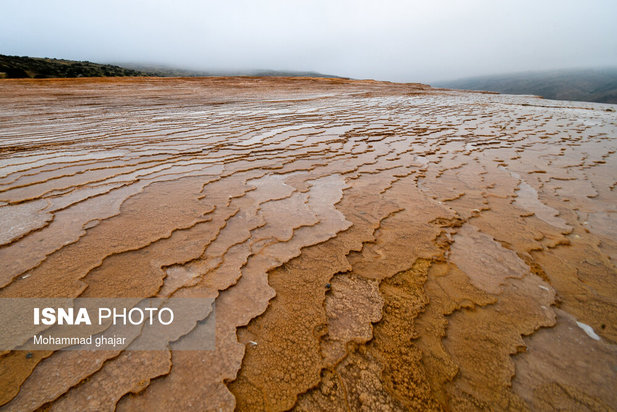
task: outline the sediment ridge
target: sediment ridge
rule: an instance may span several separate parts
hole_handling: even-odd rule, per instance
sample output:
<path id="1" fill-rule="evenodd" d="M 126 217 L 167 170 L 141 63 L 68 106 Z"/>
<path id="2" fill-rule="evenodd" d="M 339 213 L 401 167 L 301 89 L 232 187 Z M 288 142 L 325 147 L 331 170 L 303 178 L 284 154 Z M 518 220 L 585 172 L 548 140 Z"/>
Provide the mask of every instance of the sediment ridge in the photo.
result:
<path id="1" fill-rule="evenodd" d="M 338 79 L 232 78 L 156 78 L 5 80 L 0 85 L 0 297 L 207 297 L 216 299 L 216 345 L 213 351 L 9 351 L 0 356 L 0 411 L 209 410 L 387 411 L 410 410 L 614 410 L 617 398 L 617 117 L 607 104 L 545 101 L 539 98 L 433 89 L 424 85 Z"/>

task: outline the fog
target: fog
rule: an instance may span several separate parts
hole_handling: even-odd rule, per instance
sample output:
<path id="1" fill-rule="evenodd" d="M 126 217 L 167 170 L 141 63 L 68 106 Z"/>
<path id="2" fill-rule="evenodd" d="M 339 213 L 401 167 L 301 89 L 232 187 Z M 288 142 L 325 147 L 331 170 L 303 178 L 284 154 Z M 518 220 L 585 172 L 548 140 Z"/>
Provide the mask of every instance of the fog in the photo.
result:
<path id="1" fill-rule="evenodd" d="M 312 71 L 351 77 L 410 82 L 431 82 L 477 75 L 535 70 L 588 67 L 617 66 L 617 5 L 616 1 L 544 0 L 393 1 L 347 1 L 240 0 L 218 1 L 178 0 L 173 1 L 117 0 L 95 1 L 83 0 L 3 0 L 0 16 L 0 54 L 52 57 L 99 62 L 160 64 L 181 68 L 208 70 L 238 70 L 261 69 Z"/>

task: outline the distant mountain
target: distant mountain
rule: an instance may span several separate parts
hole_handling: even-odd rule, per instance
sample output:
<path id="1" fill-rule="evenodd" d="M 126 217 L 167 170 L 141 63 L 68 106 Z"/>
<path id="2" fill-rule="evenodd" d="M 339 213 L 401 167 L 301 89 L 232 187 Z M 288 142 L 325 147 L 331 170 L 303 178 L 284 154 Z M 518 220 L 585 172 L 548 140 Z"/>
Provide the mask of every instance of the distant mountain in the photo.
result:
<path id="1" fill-rule="evenodd" d="M 604 69 L 566 70 L 520 73 L 477 77 L 434 83 L 433 86 L 457 89 L 491 91 L 509 94 L 527 94 L 538 95 L 548 99 L 598 102 L 617 104 L 617 68 L 608 68 Z"/>
<path id="2" fill-rule="evenodd" d="M 48 58 L 40 58 L 24 57 L 0 55 L 0 78 L 63 78 L 84 77 L 146 76 L 154 74 L 107 64 L 99 64 L 86 61 L 80 61 L 64 60 Z"/>
<path id="3" fill-rule="evenodd" d="M 265 77 L 310 77 L 333 78 L 346 78 L 340 76 L 332 75 L 311 71 L 295 71 L 273 70 L 194 70 L 158 65 L 154 65 L 127 63 L 115 63 L 121 66 L 144 72 L 155 73 L 159 76 L 166 77 L 198 77 L 221 76 L 242 76 Z"/>
<path id="4" fill-rule="evenodd" d="M 0 55 L 0 78 L 59 78 L 92 77 L 141 76 L 180 77 L 215 76 L 244 76 L 269 77 L 273 76 L 292 77 L 312 77 L 341 78 L 338 76 L 328 75 L 316 72 L 306 71 L 249 70 L 245 71 L 204 71 L 148 65 L 129 64 L 115 65 L 94 63 L 87 61 L 78 61 L 48 58 L 38 58 Z"/>

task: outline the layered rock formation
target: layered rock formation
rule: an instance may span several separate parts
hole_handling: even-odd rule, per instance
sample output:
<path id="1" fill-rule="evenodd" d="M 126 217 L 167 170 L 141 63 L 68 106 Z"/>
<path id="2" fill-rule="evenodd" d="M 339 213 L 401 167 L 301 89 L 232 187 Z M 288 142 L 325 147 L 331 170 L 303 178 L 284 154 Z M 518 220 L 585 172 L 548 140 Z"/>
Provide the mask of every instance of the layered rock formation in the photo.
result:
<path id="1" fill-rule="evenodd" d="M 0 360 L 0 410 L 234 410 L 510 410 L 543 409 L 609 410 L 617 405 L 617 129 L 617 118 L 606 105 L 549 101 L 528 97 L 435 90 L 423 85 L 325 79 L 212 78 L 208 79 L 104 79 L 3 81 L 0 85 L 0 276 L 0 297 L 215 297 L 216 307 L 216 348 L 211 351 L 70 351 L 4 352 Z"/>

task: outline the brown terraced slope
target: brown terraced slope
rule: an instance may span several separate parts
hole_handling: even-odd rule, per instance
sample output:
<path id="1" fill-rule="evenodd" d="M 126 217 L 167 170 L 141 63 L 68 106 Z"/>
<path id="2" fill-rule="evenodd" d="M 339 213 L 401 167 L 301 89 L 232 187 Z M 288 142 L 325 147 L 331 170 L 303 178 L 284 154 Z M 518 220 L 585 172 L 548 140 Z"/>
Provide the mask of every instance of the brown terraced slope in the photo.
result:
<path id="1" fill-rule="evenodd" d="M 67 351 L 5 352 L 0 359 L 0 411 L 105 411 L 232 410 L 249 411 L 552 410 L 616 410 L 617 397 L 617 117 L 611 105 L 549 101 L 528 97 L 436 90 L 420 85 L 332 79 L 246 78 L 6 80 L 0 83 L 0 297 L 102 297 L 207 296 L 216 298 L 216 349 L 211 351 Z"/>

